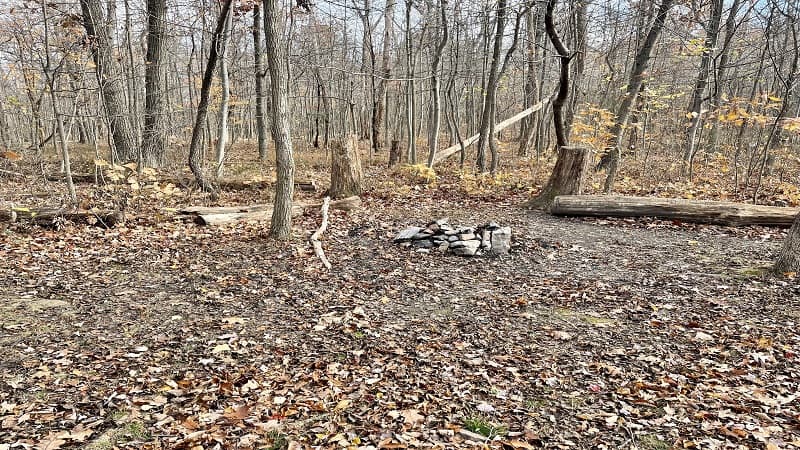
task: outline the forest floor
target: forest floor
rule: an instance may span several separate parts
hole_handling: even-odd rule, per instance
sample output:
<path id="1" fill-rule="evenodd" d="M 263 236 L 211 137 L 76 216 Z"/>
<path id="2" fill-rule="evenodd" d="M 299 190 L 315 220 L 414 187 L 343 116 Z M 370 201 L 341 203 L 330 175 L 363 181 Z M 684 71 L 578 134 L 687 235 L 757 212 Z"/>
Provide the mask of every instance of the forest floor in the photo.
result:
<path id="1" fill-rule="evenodd" d="M 800 449 L 800 282 L 765 275 L 786 232 L 773 227 L 730 228 L 645 219 L 564 219 L 521 209 L 529 187 L 488 181 L 444 176 L 432 186 L 389 180 L 384 169 L 373 169 L 361 209 L 349 212 L 333 211 L 322 243 L 334 269 L 325 270 L 307 240 L 320 223 L 319 211 L 309 211 L 295 222 L 294 238 L 286 243 L 270 241 L 263 222 L 204 228 L 181 219 L 172 208 L 208 201 L 199 193 L 152 192 L 133 199 L 126 224 L 110 229 L 66 223 L 57 229 L 15 223 L 0 229 L 0 449 L 115 448 L 172 449 L 231 448 L 468 448 L 703 449 Z M 397 230 L 443 217 L 463 226 L 493 221 L 513 227 L 514 243 L 508 256 L 464 258 L 436 253 L 423 254 L 391 243 Z M 0 183 L 0 198 L 20 204 L 34 188 L 30 179 Z M 263 191 L 223 194 L 220 204 L 265 202 Z M 82 186 L 82 198 L 104 196 Z"/>

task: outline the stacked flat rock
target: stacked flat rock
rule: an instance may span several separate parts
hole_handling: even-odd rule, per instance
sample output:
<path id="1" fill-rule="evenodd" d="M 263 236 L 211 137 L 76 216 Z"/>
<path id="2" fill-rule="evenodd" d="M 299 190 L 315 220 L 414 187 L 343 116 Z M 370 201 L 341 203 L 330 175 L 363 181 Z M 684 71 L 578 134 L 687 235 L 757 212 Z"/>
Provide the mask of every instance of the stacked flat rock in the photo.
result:
<path id="1" fill-rule="evenodd" d="M 395 243 L 415 248 L 420 252 L 426 253 L 433 249 L 443 252 L 447 252 L 461 256 L 473 256 L 485 254 L 501 255 L 509 253 L 511 240 L 511 228 L 501 226 L 493 222 L 477 227 L 459 227 L 448 224 L 448 219 L 440 219 L 429 223 L 424 227 L 409 227 L 399 232 L 394 239 Z"/>

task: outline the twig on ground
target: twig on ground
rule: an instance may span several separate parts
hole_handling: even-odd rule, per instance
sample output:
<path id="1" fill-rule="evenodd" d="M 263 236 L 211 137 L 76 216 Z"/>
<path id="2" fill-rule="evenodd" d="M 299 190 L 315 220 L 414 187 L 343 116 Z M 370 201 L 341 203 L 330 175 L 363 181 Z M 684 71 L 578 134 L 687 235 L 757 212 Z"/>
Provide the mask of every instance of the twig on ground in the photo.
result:
<path id="1" fill-rule="evenodd" d="M 332 266 L 326 257 L 319 238 L 327 228 L 328 218 L 328 211 L 330 204 L 330 197 L 325 197 L 322 207 L 322 221 L 320 226 L 316 232 L 312 234 L 310 239 L 314 248 L 314 252 L 319 258 L 327 269 L 331 269 Z"/>

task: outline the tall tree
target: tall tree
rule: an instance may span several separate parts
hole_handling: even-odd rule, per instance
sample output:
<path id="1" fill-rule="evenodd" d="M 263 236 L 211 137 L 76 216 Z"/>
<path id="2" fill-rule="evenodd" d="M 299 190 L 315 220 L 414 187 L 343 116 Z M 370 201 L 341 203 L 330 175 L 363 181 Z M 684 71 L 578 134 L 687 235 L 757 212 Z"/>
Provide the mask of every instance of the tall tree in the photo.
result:
<path id="1" fill-rule="evenodd" d="M 91 45 L 91 51 L 95 65 L 96 76 L 101 90 L 104 107 L 109 129 L 112 135 L 117 158 L 125 162 L 139 160 L 139 152 L 132 120 L 129 113 L 124 76 L 119 63 L 114 54 L 114 47 L 112 33 L 107 21 L 113 19 L 104 13 L 101 0 L 80 0 L 84 26 Z"/>
<path id="2" fill-rule="evenodd" d="M 387 97 L 386 93 L 388 84 L 391 78 L 392 65 L 391 64 L 391 54 L 394 37 L 394 19 L 396 0 L 387 0 L 384 15 L 384 27 L 381 58 L 380 76 L 377 83 L 372 119 L 373 145 L 374 150 L 380 150 L 383 145 L 383 140 L 382 131 L 384 124 L 387 106 Z"/>
<path id="3" fill-rule="evenodd" d="M 218 57 L 219 42 L 224 31 L 233 0 L 225 0 L 221 8 L 215 29 L 212 35 L 210 49 L 201 84 L 200 96 L 189 148 L 189 166 L 198 184 L 202 190 L 217 195 L 214 187 L 206 178 L 202 166 L 202 155 L 200 144 L 203 128 L 206 123 L 211 86 Z"/>
<path id="4" fill-rule="evenodd" d="M 428 142 L 429 150 L 428 167 L 432 166 L 435 155 L 438 148 L 440 127 L 441 125 L 441 86 L 439 70 L 443 53 L 448 42 L 449 36 L 447 17 L 447 0 L 439 0 L 439 27 L 442 33 L 436 45 L 431 65 L 431 78 L 432 98 L 433 102 L 431 115 L 431 119 Z"/>
<path id="5" fill-rule="evenodd" d="M 264 162 L 267 158 L 267 139 L 265 93 L 265 84 L 266 72 L 263 51 L 262 33 L 263 23 L 261 15 L 261 9 L 260 0 L 256 0 L 253 5 L 253 29 L 254 61 L 255 95 L 256 93 L 255 104 L 256 127 L 258 146 L 258 153 L 260 161 Z"/>
<path id="6" fill-rule="evenodd" d="M 271 131 L 275 146 L 276 160 L 276 181 L 274 205 L 270 229 L 270 236 L 277 239 L 286 239 L 291 235 L 292 203 L 294 188 L 294 165 L 289 117 L 289 88 L 287 76 L 288 68 L 288 60 L 280 43 L 280 32 L 278 26 L 278 20 L 279 12 L 275 0 L 263 0 L 264 26 L 267 58 L 270 62 L 269 67 L 271 95 Z"/>
<path id="7" fill-rule="evenodd" d="M 527 207 L 546 210 L 550 208 L 556 196 L 581 193 L 590 152 L 587 148 L 569 147 L 569 132 L 564 109 L 569 96 L 570 88 L 570 63 L 575 54 L 570 51 L 562 41 L 556 29 L 553 16 L 557 0 L 548 0 L 545 12 L 545 30 L 547 35 L 558 54 L 560 65 L 560 71 L 558 89 L 553 102 L 553 119 L 556 136 L 558 157 L 552 173 L 547 183 L 536 197 L 526 203 Z"/>
<path id="8" fill-rule="evenodd" d="M 147 0 L 147 44 L 145 68 L 145 101 L 143 137 L 140 165 L 146 167 L 159 167 L 164 164 L 165 150 L 165 137 L 166 129 L 164 109 L 164 77 L 166 62 L 164 55 L 164 47 L 166 36 L 166 0 Z"/>
<path id="9" fill-rule="evenodd" d="M 706 36 L 702 49 L 701 61 L 691 98 L 688 112 L 689 122 L 687 133 L 685 152 L 683 157 L 690 180 L 692 176 L 692 168 L 697 146 L 697 134 L 702 122 L 702 108 L 705 98 L 713 57 L 716 52 L 717 41 L 720 29 L 720 24 L 723 11 L 723 0 L 712 0 L 710 16 L 708 23 L 704 25 Z"/>
<path id="10" fill-rule="evenodd" d="M 662 0 L 655 17 L 644 41 L 639 48 L 636 54 L 626 88 L 624 97 L 617 110 L 614 125 L 611 131 L 610 145 L 604 157 L 605 161 L 601 160 L 601 165 L 605 165 L 608 169 L 604 189 L 608 194 L 612 190 L 621 157 L 622 142 L 632 107 L 637 97 L 644 79 L 644 74 L 648 67 L 652 52 L 656 42 L 665 24 L 667 15 L 674 4 L 676 0 Z"/>

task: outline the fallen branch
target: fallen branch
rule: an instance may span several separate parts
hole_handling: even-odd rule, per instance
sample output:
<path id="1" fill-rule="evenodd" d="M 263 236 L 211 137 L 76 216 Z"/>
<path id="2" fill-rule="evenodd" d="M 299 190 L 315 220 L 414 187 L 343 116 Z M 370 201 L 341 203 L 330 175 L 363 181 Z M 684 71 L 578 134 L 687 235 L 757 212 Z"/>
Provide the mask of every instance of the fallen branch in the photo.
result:
<path id="1" fill-rule="evenodd" d="M 330 197 L 325 197 L 322 207 L 322 221 L 320 226 L 316 232 L 312 234 L 310 239 L 314 248 L 315 253 L 319 258 L 327 269 L 331 269 L 331 265 L 326 256 L 319 238 L 327 228 L 328 220 L 328 209 L 330 205 Z"/>
<path id="2" fill-rule="evenodd" d="M 269 204 L 257 204 L 255 205 L 248 205 L 225 207 L 204 207 L 200 206 L 188 207 L 178 210 L 179 214 L 193 216 L 195 223 L 202 225 L 217 225 L 235 222 L 266 221 L 271 220 L 273 205 Z M 347 211 L 358 208 L 362 202 L 358 196 L 354 196 L 339 200 L 330 201 L 330 208 Z M 292 207 L 292 218 L 302 215 L 306 209 L 322 207 L 323 203 L 294 203 Z"/>
<path id="3" fill-rule="evenodd" d="M 529 108 L 495 125 L 495 133 L 499 132 L 535 112 L 540 110 L 548 103 L 549 99 L 543 99 L 543 100 Z M 461 151 L 461 144 L 457 144 L 439 151 L 437 151 L 433 159 L 432 164 L 436 164 Z M 466 147 L 473 144 L 479 140 L 480 134 L 477 134 L 462 141 L 465 148 Z"/>
<path id="4" fill-rule="evenodd" d="M 800 210 L 796 208 L 774 207 L 739 203 L 662 198 L 613 196 L 568 195 L 556 197 L 550 211 L 554 215 L 570 216 L 615 217 L 654 217 L 692 222 L 731 226 L 761 225 L 766 226 L 790 226 Z"/>
<path id="5" fill-rule="evenodd" d="M 15 177 L 24 177 L 24 174 L 17 172 L 0 169 L 0 175 L 3 175 Z"/>
<path id="6" fill-rule="evenodd" d="M 62 218 L 70 222 L 81 223 L 100 226 L 106 228 L 110 228 L 120 223 L 124 222 L 124 214 L 120 211 L 97 211 L 79 210 L 60 208 L 35 208 L 13 207 L 5 210 L 0 210 L 0 222 L 7 222 L 28 221 L 45 226 L 50 226 L 54 224 L 57 219 Z"/>

